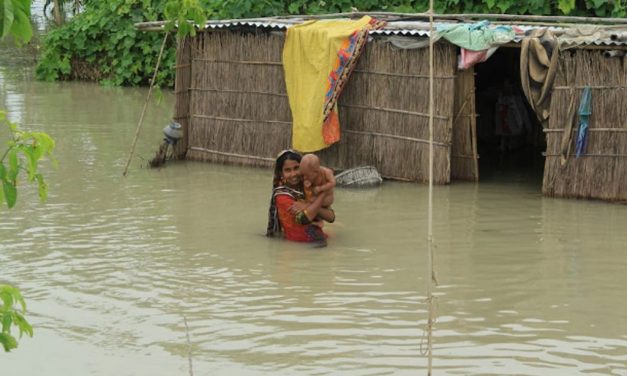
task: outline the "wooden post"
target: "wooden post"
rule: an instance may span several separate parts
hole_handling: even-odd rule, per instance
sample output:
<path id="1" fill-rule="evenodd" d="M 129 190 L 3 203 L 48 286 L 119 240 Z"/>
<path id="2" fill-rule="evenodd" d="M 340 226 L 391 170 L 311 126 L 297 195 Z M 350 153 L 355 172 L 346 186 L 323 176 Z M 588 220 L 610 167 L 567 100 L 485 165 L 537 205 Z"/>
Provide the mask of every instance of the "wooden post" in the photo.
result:
<path id="1" fill-rule="evenodd" d="M 134 152 L 141 128 L 148 104 L 156 78 L 165 46 L 169 33 L 166 33 L 163 40 L 153 75 L 147 96 L 144 104 L 138 124 L 136 130 L 127 161 L 124 169 L 123 176 L 126 176 L 128 172 L 128 168 Z"/>
<path id="2" fill-rule="evenodd" d="M 434 135 L 433 123 L 434 117 L 434 73 L 434 39 L 433 12 L 433 0 L 429 1 L 429 27 L 430 31 L 429 36 L 429 180 L 428 203 L 428 220 L 427 243 L 428 262 L 427 267 L 428 271 L 426 280 L 427 286 L 428 319 L 427 326 L 427 338 L 428 376 L 432 376 L 432 329 L 434 320 L 433 297 L 432 291 L 434 278 L 433 261 L 433 179 L 434 155 L 433 141 Z"/>

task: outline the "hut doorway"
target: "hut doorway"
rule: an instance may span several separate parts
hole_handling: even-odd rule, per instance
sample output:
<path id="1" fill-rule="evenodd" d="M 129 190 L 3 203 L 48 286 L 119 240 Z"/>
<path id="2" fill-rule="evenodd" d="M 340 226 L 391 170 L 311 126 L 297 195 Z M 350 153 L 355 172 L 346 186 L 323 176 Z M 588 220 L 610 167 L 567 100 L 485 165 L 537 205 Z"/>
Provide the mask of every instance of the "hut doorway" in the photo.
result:
<path id="1" fill-rule="evenodd" d="M 491 179 L 520 181 L 521 178 L 528 182 L 531 177 L 535 182 L 542 179 L 544 164 L 542 152 L 546 150 L 546 142 L 542 127 L 526 99 L 520 83 L 520 48 L 499 48 L 488 60 L 475 66 L 475 102 L 477 118 L 477 148 L 479 156 L 479 168 L 482 180 Z"/>

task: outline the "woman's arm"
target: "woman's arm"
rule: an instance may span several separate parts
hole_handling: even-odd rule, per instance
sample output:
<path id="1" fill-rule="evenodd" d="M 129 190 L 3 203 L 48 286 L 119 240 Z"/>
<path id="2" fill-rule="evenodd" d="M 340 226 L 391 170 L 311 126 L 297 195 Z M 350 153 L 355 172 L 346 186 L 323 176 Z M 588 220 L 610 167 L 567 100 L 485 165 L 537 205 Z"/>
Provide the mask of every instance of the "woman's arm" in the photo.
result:
<path id="1" fill-rule="evenodd" d="M 322 203 L 325 196 L 323 195 L 319 195 L 302 211 L 309 221 L 314 221 L 315 217 L 319 217 L 328 222 L 333 222 L 335 219 L 335 215 L 332 209 L 322 207 Z"/>

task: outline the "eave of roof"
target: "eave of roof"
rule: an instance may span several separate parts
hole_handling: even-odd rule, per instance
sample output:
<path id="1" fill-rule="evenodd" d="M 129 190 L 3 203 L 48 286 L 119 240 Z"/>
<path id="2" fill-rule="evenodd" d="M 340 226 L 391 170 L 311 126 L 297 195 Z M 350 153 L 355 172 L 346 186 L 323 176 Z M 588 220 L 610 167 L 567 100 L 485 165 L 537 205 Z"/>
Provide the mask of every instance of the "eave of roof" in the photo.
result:
<path id="1" fill-rule="evenodd" d="M 204 30 L 219 29 L 230 29 L 242 27 L 249 27 L 276 31 L 285 30 L 291 26 L 299 24 L 310 18 L 306 17 L 269 17 L 267 18 L 224 20 L 210 20 L 204 25 Z M 424 21 L 424 15 L 415 15 L 422 20 L 409 20 L 405 17 L 397 17 L 397 19 L 386 19 L 387 25 L 382 29 L 370 31 L 371 35 L 384 35 L 388 36 L 395 35 L 414 37 L 428 37 L 430 33 L 430 26 L 428 21 Z M 576 25 L 592 25 L 590 24 L 560 24 L 545 22 L 523 22 L 501 21 L 495 20 L 490 23 L 497 25 L 505 24 L 519 30 L 513 42 L 518 43 L 523 39 L 526 32 L 535 29 L 547 28 L 559 35 Z M 597 39 L 593 38 L 583 44 L 600 46 L 627 46 L 627 19 L 624 24 L 616 25 L 596 25 L 616 32 L 619 37 L 614 39 L 610 38 Z M 459 24 L 463 22 L 457 19 L 446 20 L 446 15 L 440 15 L 438 20 L 434 20 L 434 27 L 438 27 Z M 164 28 L 165 22 L 136 23 L 137 27 L 152 30 L 158 30 Z M 332 19 L 350 19 L 351 13 L 344 16 Z"/>

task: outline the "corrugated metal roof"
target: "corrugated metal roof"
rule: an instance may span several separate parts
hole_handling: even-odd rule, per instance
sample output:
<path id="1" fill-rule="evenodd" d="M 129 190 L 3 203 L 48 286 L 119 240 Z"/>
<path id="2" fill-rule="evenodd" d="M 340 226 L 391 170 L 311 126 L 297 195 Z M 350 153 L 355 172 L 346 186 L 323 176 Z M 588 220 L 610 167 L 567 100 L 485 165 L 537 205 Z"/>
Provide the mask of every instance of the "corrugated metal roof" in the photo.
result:
<path id="1" fill-rule="evenodd" d="M 286 19 L 284 20 L 238 20 L 216 21 L 209 21 L 205 26 L 206 29 L 215 29 L 230 28 L 242 26 L 276 30 L 284 30 L 291 26 L 298 24 L 304 21 L 303 19 Z M 388 21 L 388 25 L 382 29 L 370 31 L 374 35 L 391 35 L 414 36 L 429 37 L 429 23 L 422 21 Z M 524 32 L 535 29 L 548 28 L 545 26 L 537 26 L 521 24 L 519 25 L 509 25 L 522 31 L 522 33 L 517 33 L 514 42 L 519 43 L 524 37 Z M 627 45 L 627 41 L 614 41 L 607 39 L 590 41 L 590 43 L 597 45 Z M 453 25 L 460 23 L 439 21 L 433 23 L 437 27 Z M 562 32 L 567 29 L 563 27 L 549 26 L 548 29 L 558 32 Z"/>

